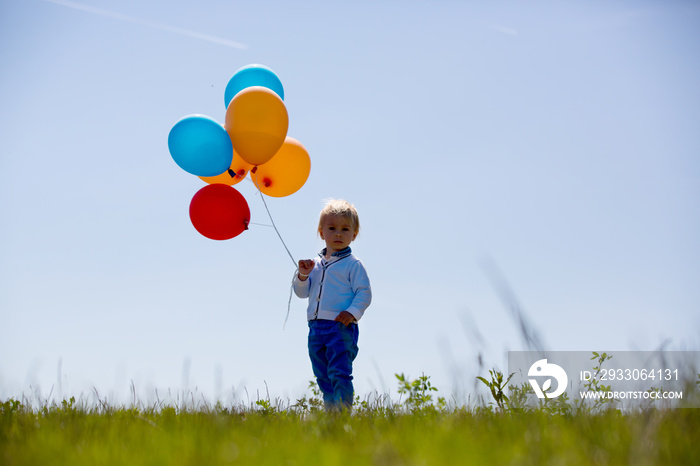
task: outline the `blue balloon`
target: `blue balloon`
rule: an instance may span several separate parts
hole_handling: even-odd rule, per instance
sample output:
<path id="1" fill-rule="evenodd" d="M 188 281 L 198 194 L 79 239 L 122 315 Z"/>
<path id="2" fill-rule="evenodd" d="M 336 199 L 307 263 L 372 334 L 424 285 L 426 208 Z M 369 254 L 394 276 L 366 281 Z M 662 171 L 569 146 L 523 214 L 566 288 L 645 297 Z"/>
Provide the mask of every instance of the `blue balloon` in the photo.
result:
<path id="1" fill-rule="evenodd" d="M 174 125 L 168 136 L 168 145 L 170 153 L 175 162 L 184 170 L 196 176 L 216 176 L 228 170 L 232 162 L 233 156 L 233 147 L 229 136 L 223 126 L 213 119 L 204 115 L 190 115 L 183 118 Z"/>
<path id="2" fill-rule="evenodd" d="M 237 93 L 246 88 L 253 86 L 260 86 L 265 87 L 273 91 L 284 101 L 284 92 L 282 83 L 276 74 L 269 68 L 263 65 L 256 64 L 252 64 L 240 68 L 231 78 L 228 83 L 225 90 L 225 104 L 226 108 Z"/>

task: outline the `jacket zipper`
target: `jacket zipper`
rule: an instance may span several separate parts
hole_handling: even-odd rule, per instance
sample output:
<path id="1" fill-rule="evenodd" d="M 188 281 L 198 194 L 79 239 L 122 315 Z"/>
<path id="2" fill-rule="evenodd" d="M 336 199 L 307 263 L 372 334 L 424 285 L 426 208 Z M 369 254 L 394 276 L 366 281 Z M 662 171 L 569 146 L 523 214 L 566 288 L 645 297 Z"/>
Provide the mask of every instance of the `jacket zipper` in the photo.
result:
<path id="1" fill-rule="evenodd" d="M 319 287 L 319 292 L 317 298 L 317 306 L 315 311 L 314 318 L 315 321 L 318 317 L 319 310 L 320 306 L 322 291 L 324 282 L 326 269 L 329 264 L 325 264 L 322 266 L 323 270 L 321 279 Z"/>

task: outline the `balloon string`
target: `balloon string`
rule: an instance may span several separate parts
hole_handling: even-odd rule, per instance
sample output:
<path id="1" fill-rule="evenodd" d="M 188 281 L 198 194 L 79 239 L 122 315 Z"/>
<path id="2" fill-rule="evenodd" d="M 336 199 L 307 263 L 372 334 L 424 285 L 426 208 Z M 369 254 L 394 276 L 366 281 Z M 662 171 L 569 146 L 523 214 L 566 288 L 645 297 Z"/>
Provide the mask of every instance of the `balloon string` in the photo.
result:
<path id="1" fill-rule="evenodd" d="M 294 282 L 294 277 L 298 272 L 297 262 L 292 255 L 277 228 L 267 205 L 263 194 L 260 190 L 258 186 L 254 183 L 262 200 L 271 222 L 273 227 L 277 234 L 284 247 L 292 261 L 295 267 L 294 275 L 290 287 L 290 292 L 288 302 L 288 307 L 283 326 L 283 330 L 284 330 L 289 317 L 291 306 L 292 297 Z"/>
<path id="2" fill-rule="evenodd" d="M 298 273 L 298 269 L 299 268 L 295 269 L 294 273 L 290 287 L 290 291 L 289 295 L 287 312 L 285 318 L 283 326 L 283 331 L 285 330 L 287 321 L 289 317 L 293 292 L 294 286 L 294 279 Z"/>
<path id="3" fill-rule="evenodd" d="M 272 225 L 284 247 L 292 261 L 295 267 L 297 266 L 297 262 L 292 255 L 278 230 L 272 217 L 263 195 L 258 187 L 258 191 L 262 200 L 269 217 L 271 221 Z M 256 186 L 257 188 L 257 183 Z"/>

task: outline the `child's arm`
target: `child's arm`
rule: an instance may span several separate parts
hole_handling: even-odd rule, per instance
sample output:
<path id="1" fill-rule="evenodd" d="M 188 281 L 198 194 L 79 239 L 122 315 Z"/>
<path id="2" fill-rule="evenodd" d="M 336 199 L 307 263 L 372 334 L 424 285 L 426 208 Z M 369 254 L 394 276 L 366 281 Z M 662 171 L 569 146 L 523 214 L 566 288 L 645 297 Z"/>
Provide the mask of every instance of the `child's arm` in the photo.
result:
<path id="1" fill-rule="evenodd" d="M 350 280 L 351 286 L 355 295 L 351 304 L 345 312 L 351 315 L 354 321 L 359 321 L 370 304 L 372 299 L 372 293 L 370 283 L 365 269 L 361 262 L 357 261 L 350 270 Z"/>

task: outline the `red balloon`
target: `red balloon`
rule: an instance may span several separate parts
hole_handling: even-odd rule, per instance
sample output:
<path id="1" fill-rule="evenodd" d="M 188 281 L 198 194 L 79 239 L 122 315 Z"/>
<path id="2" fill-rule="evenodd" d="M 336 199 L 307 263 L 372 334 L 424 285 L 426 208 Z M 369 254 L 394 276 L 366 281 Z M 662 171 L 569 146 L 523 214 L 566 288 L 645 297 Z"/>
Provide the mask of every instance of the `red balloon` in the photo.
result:
<path id="1" fill-rule="evenodd" d="M 237 236 L 248 228 L 250 220 L 250 212 L 248 204 L 244 197 L 233 187 L 223 184 L 211 184 L 202 188 L 193 196 L 189 210 L 191 222 L 198 232 L 209 239 L 218 240 L 226 240 Z"/>

